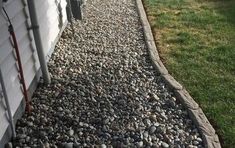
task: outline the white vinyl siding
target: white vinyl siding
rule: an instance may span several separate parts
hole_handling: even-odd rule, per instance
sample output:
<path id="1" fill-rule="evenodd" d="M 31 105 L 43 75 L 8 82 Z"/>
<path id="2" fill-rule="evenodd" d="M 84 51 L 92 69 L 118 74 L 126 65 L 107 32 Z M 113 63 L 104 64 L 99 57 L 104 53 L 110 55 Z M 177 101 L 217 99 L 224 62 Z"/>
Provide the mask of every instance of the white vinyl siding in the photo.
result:
<path id="1" fill-rule="evenodd" d="M 21 57 L 27 89 L 28 89 L 35 77 L 40 68 L 40 66 L 36 49 L 32 30 L 27 29 L 31 26 L 27 4 L 27 0 L 8 0 L 7 4 L 3 4 L 11 20 L 14 27 L 17 39 Z M 10 35 L 8 31 L 8 22 L 7 22 L 4 14 L 0 12 L 0 67 L 3 74 L 4 81 L 4 85 L 6 89 L 12 113 L 14 115 L 19 107 L 23 97 L 22 88 L 20 84 L 18 69 L 15 52 L 12 41 Z M 66 14 L 66 0 L 39 0 L 34 0 L 36 4 L 36 11 L 38 16 L 38 20 L 42 37 L 43 48 L 47 56 L 53 50 L 58 37 L 67 21 Z M 9 124 L 7 118 L 5 103 L 4 99 L 0 94 L 0 142 Z M 62 10 L 62 22 L 60 28 L 59 25 L 60 19 L 57 5 L 57 1 L 60 3 Z M 0 93 L 2 88 L 0 84 Z"/>
<path id="2" fill-rule="evenodd" d="M 62 20 L 63 24 L 65 23 L 67 19 L 66 12 L 66 0 L 44 0 L 46 1 L 35 0 L 36 6 L 38 6 L 36 9 L 38 16 L 39 23 L 41 36 L 42 36 L 43 47 L 45 51 L 43 51 L 47 54 L 48 54 L 55 44 L 55 40 L 61 29 L 60 27 L 59 29 L 59 22 L 60 20 L 58 8 L 59 3 L 62 8 Z M 57 3 L 58 1 L 58 5 Z"/>

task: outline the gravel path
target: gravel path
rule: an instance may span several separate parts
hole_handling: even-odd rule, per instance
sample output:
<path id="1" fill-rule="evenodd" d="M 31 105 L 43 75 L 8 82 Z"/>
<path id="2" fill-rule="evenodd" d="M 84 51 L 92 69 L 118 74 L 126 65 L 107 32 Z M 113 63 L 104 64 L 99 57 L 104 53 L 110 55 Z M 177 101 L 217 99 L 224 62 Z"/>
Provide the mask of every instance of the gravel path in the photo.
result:
<path id="1" fill-rule="evenodd" d="M 167 89 L 154 69 L 149 58 L 144 40 L 142 29 L 136 9 L 135 0 L 88 0 L 84 20 L 75 24 L 76 38 L 72 37 L 71 29 L 67 28 L 61 38 L 49 63 L 49 66 L 52 77 L 52 83 L 48 86 L 40 86 L 35 93 L 33 100 L 34 112 L 29 116 L 25 115 L 17 124 L 17 137 L 15 145 L 21 147 L 25 146 L 36 147 L 64 147 L 69 148 L 82 146 L 87 147 L 98 146 L 103 148 L 110 147 L 162 147 L 166 148 L 171 147 L 202 147 L 202 140 L 196 128 L 192 123 L 182 105 L 179 105 L 172 93 Z"/>

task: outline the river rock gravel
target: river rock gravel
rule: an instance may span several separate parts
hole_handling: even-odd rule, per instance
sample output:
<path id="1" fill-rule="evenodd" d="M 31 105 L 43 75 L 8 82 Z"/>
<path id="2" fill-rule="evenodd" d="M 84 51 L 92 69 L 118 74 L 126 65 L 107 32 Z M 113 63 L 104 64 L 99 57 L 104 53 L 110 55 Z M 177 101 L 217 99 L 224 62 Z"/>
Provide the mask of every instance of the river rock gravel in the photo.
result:
<path id="1" fill-rule="evenodd" d="M 14 143 L 14 147 L 39 147 L 50 148 L 63 147 L 67 148 L 78 147 L 99 147 L 103 148 L 116 147 L 162 147 L 166 148 L 171 147 L 182 148 L 187 147 L 192 148 L 203 147 L 201 138 L 196 127 L 189 118 L 187 111 L 182 106 L 175 98 L 172 92 L 168 90 L 158 74 L 155 71 L 149 58 L 143 35 L 143 31 L 136 8 L 135 0 L 87 0 L 84 12 L 84 20 L 75 22 L 74 26 L 75 32 L 74 36 L 70 27 L 67 27 L 61 37 L 49 62 L 49 69 L 51 73 L 52 83 L 46 86 L 40 84 L 32 99 L 33 111 L 30 115 L 25 114 L 17 123 L 16 129 L 17 133 L 17 137 Z"/>

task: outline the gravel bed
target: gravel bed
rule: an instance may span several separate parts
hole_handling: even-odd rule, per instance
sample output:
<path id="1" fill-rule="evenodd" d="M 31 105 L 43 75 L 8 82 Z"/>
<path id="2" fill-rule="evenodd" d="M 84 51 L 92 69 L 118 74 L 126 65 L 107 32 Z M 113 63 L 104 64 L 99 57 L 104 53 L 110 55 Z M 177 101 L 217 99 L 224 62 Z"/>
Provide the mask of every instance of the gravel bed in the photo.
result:
<path id="1" fill-rule="evenodd" d="M 52 83 L 47 86 L 39 86 L 33 98 L 33 111 L 31 115 L 25 115 L 17 123 L 16 129 L 17 133 L 17 137 L 14 145 L 20 147 L 41 147 L 50 148 L 63 147 L 67 148 L 78 147 L 99 147 L 103 148 L 110 147 L 161 147 L 165 148 L 172 147 L 187 147 L 191 148 L 198 147 L 203 147 L 201 138 L 196 127 L 189 118 L 187 112 L 182 105 L 178 103 L 173 94 L 165 86 L 151 64 L 143 36 L 143 32 L 135 4 L 135 0 L 88 0 L 86 4 L 85 16 L 83 21 L 75 23 L 75 37 L 72 36 L 71 28 L 68 27 L 64 32 L 49 62 L 49 67 L 52 78 Z"/>

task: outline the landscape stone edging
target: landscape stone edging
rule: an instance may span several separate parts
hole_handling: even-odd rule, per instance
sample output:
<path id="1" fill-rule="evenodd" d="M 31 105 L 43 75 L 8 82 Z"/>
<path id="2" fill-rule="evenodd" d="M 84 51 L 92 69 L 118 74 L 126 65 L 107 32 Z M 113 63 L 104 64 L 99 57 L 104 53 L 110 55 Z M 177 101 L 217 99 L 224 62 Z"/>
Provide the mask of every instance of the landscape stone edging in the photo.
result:
<path id="1" fill-rule="evenodd" d="M 190 95 L 183 87 L 183 86 L 174 79 L 168 72 L 168 71 L 161 61 L 156 47 L 155 42 L 150 25 L 147 18 L 142 1 L 143 0 L 136 0 L 136 3 L 138 11 L 142 25 L 145 39 L 151 59 L 157 71 L 162 75 L 163 79 L 164 82 L 173 90 L 176 95 L 176 97 L 184 106 L 187 110 L 189 114 L 190 117 L 199 130 L 200 134 L 202 135 L 204 146 L 208 148 L 221 148 L 221 145 L 219 141 L 218 135 L 216 134 L 214 129 L 210 123 L 200 107 L 199 106 Z"/>

